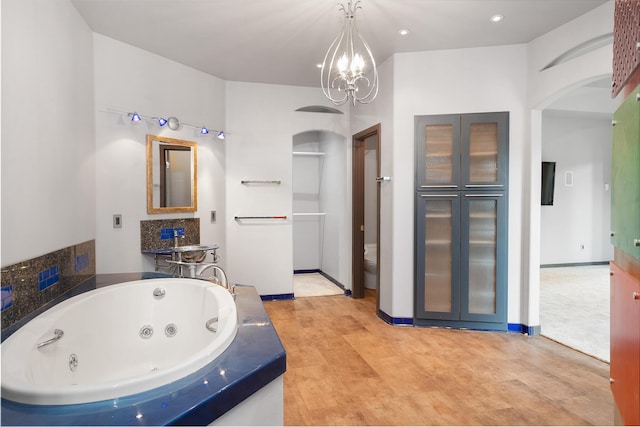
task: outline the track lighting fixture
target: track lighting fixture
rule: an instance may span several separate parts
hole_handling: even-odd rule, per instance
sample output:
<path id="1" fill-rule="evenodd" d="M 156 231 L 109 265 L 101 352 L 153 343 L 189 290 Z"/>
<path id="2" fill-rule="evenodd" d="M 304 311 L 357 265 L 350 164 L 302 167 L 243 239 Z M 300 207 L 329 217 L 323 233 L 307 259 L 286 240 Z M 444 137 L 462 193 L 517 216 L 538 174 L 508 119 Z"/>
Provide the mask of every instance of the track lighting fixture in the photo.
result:
<path id="1" fill-rule="evenodd" d="M 167 118 L 159 116 L 150 116 L 142 115 L 136 112 L 128 112 L 107 108 L 107 111 L 124 115 L 130 118 L 131 122 L 139 122 L 144 120 L 142 119 L 153 121 L 157 123 L 160 128 L 166 126 L 170 129 L 176 131 L 182 126 L 191 127 L 198 130 L 200 135 L 204 136 L 210 134 L 214 134 L 218 140 L 226 140 L 226 133 L 221 130 L 215 130 L 209 129 L 206 125 L 198 126 L 192 124 L 180 122 L 177 118 L 172 116 L 167 119 Z"/>

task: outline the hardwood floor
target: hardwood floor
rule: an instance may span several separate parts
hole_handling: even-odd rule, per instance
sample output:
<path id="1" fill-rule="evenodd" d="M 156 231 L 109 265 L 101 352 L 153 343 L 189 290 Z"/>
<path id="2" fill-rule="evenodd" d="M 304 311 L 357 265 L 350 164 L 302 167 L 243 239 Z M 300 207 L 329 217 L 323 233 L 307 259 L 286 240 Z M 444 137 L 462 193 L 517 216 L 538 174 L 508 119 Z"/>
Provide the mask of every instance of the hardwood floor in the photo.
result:
<path id="1" fill-rule="evenodd" d="M 375 291 L 367 291 L 365 298 L 359 300 L 341 296 L 312 297 L 264 303 L 287 352 L 287 371 L 284 377 L 284 425 L 613 425 L 613 401 L 609 386 L 609 365 L 540 336 L 531 337 L 518 334 L 390 326 L 375 315 Z"/>

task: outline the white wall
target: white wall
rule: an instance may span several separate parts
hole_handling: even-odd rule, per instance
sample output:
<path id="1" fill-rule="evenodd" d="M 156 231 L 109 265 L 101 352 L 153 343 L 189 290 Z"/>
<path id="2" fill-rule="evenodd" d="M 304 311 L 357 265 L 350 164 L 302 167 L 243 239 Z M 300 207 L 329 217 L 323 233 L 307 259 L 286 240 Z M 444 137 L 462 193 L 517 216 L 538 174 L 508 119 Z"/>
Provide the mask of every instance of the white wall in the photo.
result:
<path id="1" fill-rule="evenodd" d="M 543 111 L 542 144 L 542 161 L 556 161 L 555 197 L 553 206 L 541 206 L 541 244 L 540 261 L 541 265 L 554 264 L 610 261 L 613 257 L 613 247 L 610 243 L 610 190 L 609 192 L 612 136 L 611 131 L 611 118 L 601 118 L 553 110 Z M 568 170 L 573 173 L 573 181 L 571 187 L 565 184 L 565 174 Z"/>
<path id="2" fill-rule="evenodd" d="M 255 286 L 261 296 L 293 293 L 292 277 L 293 267 L 292 238 L 292 146 L 293 136 L 308 131 L 326 131 L 349 137 L 349 115 L 295 112 L 297 108 L 312 105 L 328 105 L 320 89 L 235 82 L 226 82 L 226 115 L 228 132 L 226 158 L 226 183 L 227 273 L 233 282 Z M 233 216 L 267 216 L 286 215 L 287 220 L 258 220 L 236 221 Z M 241 180 L 282 180 L 280 185 L 251 186 L 241 184 Z M 350 245 L 343 244 L 340 248 L 340 257 L 349 258 Z M 343 151 L 346 164 L 350 164 L 350 144 L 345 144 Z M 351 218 L 350 207 L 342 214 L 342 218 Z M 351 187 L 350 175 L 346 182 L 340 183 L 347 188 Z M 346 220 L 339 220 L 343 225 Z"/>
<path id="3" fill-rule="evenodd" d="M 91 31 L 68 0 L 2 0 L 2 162 L 1 166 L 2 198 L 2 265 L 9 265 L 95 238 L 95 159 L 93 107 L 93 68 Z"/>
<path id="4" fill-rule="evenodd" d="M 225 265 L 225 152 L 227 142 L 218 140 L 211 134 L 202 137 L 197 129 L 183 126 L 177 131 L 159 127 L 156 121 L 145 120 L 134 124 L 127 117 L 108 110 L 134 111 L 147 116 L 175 116 L 182 122 L 217 129 L 225 129 L 224 82 L 217 78 L 148 52 L 98 34 L 94 34 L 95 68 L 95 119 L 96 123 L 95 142 L 97 162 L 95 166 L 96 186 L 96 245 L 97 273 L 153 271 L 153 258 L 140 253 L 140 220 L 195 217 L 200 217 L 200 243 L 220 245 L 221 265 Z M 198 212 L 185 214 L 146 214 L 146 134 L 160 135 L 197 142 L 198 146 Z M 122 228 L 112 228 L 112 214 L 122 214 Z M 217 210 L 217 223 L 210 223 L 210 210 Z"/>
<path id="5" fill-rule="evenodd" d="M 325 213 L 322 240 L 322 271 L 338 281 L 347 289 L 352 289 L 351 262 L 351 245 L 345 245 L 345 241 L 351 241 L 351 216 L 345 215 L 347 211 L 351 212 L 352 195 L 351 186 L 351 163 L 348 159 L 347 152 L 351 153 L 351 143 L 347 136 L 342 136 L 332 133 L 320 132 L 321 150 L 325 152 L 320 195 L 320 206 Z"/>
<path id="6" fill-rule="evenodd" d="M 393 164 L 394 158 L 394 60 L 393 56 L 378 66 L 380 87 L 378 95 L 375 101 L 369 104 L 359 105 L 351 109 L 351 123 L 350 134 L 355 134 L 380 123 L 380 134 L 381 176 L 388 176 L 392 180 L 380 183 L 380 240 L 378 244 L 380 259 L 378 266 L 378 271 L 380 286 L 379 291 L 379 298 L 380 310 L 390 315 L 394 312 L 394 300 L 396 296 L 393 291 L 394 287 L 393 271 L 394 249 L 394 229 L 392 225 L 394 210 L 394 189 L 393 178 L 394 168 Z"/>

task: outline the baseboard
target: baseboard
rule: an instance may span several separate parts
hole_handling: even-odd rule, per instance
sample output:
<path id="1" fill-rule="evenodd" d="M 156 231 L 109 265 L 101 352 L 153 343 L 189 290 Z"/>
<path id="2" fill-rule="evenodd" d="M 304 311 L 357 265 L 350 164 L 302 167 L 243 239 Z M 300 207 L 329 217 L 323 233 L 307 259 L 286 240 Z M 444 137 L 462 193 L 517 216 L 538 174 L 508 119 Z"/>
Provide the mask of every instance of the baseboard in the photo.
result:
<path id="1" fill-rule="evenodd" d="M 531 336 L 535 336 L 540 335 L 541 331 L 541 325 L 532 326 L 528 326 L 523 324 L 516 324 L 508 323 L 508 332 L 515 332 Z"/>
<path id="2" fill-rule="evenodd" d="M 596 262 L 591 262 L 571 263 L 549 264 L 542 264 L 541 263 L 540 268 L 544 268 L 567 267 L 589 266 L 596 265 L 609 265 L 611 261 L 598 261 Z"/>
<path id="3" fill-rule="evenodd" d="M 306 274 L 317 273 L 321 273 L 321 270 L 319 269 L 302 269 L 298 270 L 295 270 L 293 271 L 294 275 L 297 274 Z"/>
<path id="4" fill-rule="evenodd" d="M 286 293 L 284 294 L 260 295 L 261 300 L 264 301 L 276 301 L 287 300 L 291 300 L 295 299 L 295 298 L 293 293 Z"/>
<path id="5" fill-rule="evenodd" d="M 393 325 L 413 326 L 413 318 L 400 318 L 402 317 L 395 318 L 389 315 L 382 310 L 378 310 L 377 314 L 379 318 L 388 324 Z"/>

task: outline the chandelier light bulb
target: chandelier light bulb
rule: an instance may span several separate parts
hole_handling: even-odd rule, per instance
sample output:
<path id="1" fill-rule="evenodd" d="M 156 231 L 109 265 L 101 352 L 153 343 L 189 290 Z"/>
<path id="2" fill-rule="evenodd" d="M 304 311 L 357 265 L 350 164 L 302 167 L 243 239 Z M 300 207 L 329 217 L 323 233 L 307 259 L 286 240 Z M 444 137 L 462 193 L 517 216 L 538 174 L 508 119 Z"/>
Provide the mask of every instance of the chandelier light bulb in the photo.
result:
<path id="1" fill-rule="evenodd" d="M 350 0 L 346 4 L 340 4 L 339 10 L 344 13 L 344 21 L 341 31 L 331 44 L 325 56 L 321 69 L 321 84 L 324 95 L 335 105 L 342 105 L 350 101 L 354 106 L 356 102 L 364 104 L 369 103 L 376 98 L 378 90 L 378 76 L 375 60 L 367 43 L 357 29 L 355 18 L 355 12 L 361 8 L 359 0 L 354 3 Z"/>

